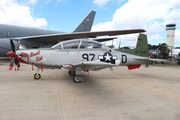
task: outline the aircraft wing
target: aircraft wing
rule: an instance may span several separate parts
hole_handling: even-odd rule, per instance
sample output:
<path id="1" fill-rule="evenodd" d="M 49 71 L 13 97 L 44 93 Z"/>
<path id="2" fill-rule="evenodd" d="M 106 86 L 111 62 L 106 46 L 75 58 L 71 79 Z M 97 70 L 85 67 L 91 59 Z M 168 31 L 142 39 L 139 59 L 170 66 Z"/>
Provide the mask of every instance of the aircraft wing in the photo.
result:
<path id="1" fill-rule="evenodd" d="M 118 39 L 118 37 L 107 37 L 103 38 L 91 38 L 94 40 L 99 42 L 110 41 L 108 40 Z"/>
<path id="2" fill-rule="evenodd" d="M 90 32 L 92 31 L 80 32 L 66 33 L 52 34 L 46 35 L 30 36 L 26 37 L 12 38 L 11 39 L 15 40 L 19 40 L 21 39 L 26 40 L 37 41 L 35 40 L 46 42 L 58 41 L 62 41 L 71 39 L 86 38 L 96 38 L 98 36 L 109 36 L 120 35 L 131 34 L 136 33 L 147 32 L 143 29 L 131 29 L 129 30 L 119 30 L 103 31 L 96 31 Z"/>
<path id="3" fill-rule="evenodd" d="M 94 71 L 100 70 L 106 68 L 110 68 L 116 65 L 113 64 L 99 61 L 84 61 L 86 62 L 82 62 L 73 64 L 67 64 L 63 66 L 63 67 L 67 69 L 80 70 L 88 70 L 86 69 Z"/>

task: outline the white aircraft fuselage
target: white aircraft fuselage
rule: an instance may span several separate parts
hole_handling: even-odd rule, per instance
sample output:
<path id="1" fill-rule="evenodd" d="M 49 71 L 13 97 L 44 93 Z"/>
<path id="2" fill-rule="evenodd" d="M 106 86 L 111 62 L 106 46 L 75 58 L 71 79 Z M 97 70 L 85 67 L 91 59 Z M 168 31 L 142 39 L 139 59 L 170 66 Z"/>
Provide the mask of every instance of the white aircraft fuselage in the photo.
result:
<path id="1" fill-rule="evenodd" d="M 77 63 L 81 62 L 83 65 L 83 62 L 88 61 L 100 61 L 104 58 L 103 57 L 105 58 L 105 62 L 108 61 L 108 63 L 113 62 L 110 60 L 115 60 L 114 66 L 121 65 L 137 64 L 141 64 L 146 62 L 145 61 L 141 61 L 134 59 L 134 57 L 138 58 L 142 58 L 141 57 L 134 55 L 121 52 L 118 52 L 109 48 L 110 49 L 105 50 L 99 49 L 94 48 L 96 49 L 91 49 L 89 52 L 89 49 L 81 49 L 73 50 L 69 49 L 63 50 L 54 50 L 56 49 L 48 50 L 43 49 L 33 50 L 26 50 L 25 54 L 26 53 L 29 57 L 20 57 L 24 62 L 28 64 L 32 64 L 38 66 L 43 65 L 44 67 L 55 68 L 60 68 L 64 65 L 70 64 L 73 63 Z M 24 53 L 23 52 L 23 50 L 19 50 L 15 53 L 20 54 Z M 111 52 L 107 52 L 110 50 L 111 50 Z M 104 54 L 106 53 L 107 55 L 105 56 Z"/>
<path id="2" fill-rule="evenodd" d="M 38 68 L 34 76 L 35 79 L 39 79 L 42 77 L 39 73 L 39 69 L 43 70 L 45 68 L 64 68 L 69 70 L 69 75 L 73 76 L 73 78 L 74 82 L 78 83 L 82 81 L 83 79 L 81 73 L 83 70 L 84 72 L 95 71 L 100 70 L 106 68 L 110 68 L 110 70 L 113 70 L 113 67 L 118 66 L 127 66 L 129 70 L 139 68 L 142 64 L 146 63 L 151 60 L 148 56 L 148 51 L 147 36 L 143 34 L 140 34 L 138 38 L 136 48 L 132 50 L 132 49 L 128 50 L 125 52 L 115 50 L 110 48 L 99 42 L 95 41 L 92 39 L 75 39 L 71 40 L 63 41 L 55 45 L 50 48 L 38 49 L 33 49 L 15 50 L 15 48 L 12 41 L 11 42 L 12 49 L 13 51 L 8 52 L 7 55 L 12 57 L 12 58 L 9 69 L 10 71 L 12 68 L 14 63 L 18 65 L 18 61 L 21 62 L 35 66 Z"/>

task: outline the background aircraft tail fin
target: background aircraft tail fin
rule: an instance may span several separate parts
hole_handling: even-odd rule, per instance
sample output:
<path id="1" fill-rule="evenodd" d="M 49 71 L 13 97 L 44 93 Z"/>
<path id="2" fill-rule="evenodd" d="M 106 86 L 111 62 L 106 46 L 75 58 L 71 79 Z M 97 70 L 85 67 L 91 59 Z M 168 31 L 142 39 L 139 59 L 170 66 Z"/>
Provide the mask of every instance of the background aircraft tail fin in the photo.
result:
<path id="1" fill-rule="evenodd" d="M 134 49 L 118 49 L 118 51 L 119 51 L 131 54 L 140 56 L 144 57 L 148 57 L 149 56 L 149 52 L 147 39 L 147 35 L 143 34 L 139 34 L 136 45 L 136 48 Z"/>
<path id="2" fill-rule="evenodd" d="M 137 41 L 136 48 L 134 49 L 135 51 L 135 55 L 146 57 L 149 56 L 149 51 L 147 39 L 147 35 L 145 34 L 139 34 Z"/>
<path id="3" fill-rule="evenodd" d="M 94 19 L 96 12 L 92 10 L 84 19 L 77 27 L 73 32 L 78 32 L 91 31 L 91 29 Z"/>

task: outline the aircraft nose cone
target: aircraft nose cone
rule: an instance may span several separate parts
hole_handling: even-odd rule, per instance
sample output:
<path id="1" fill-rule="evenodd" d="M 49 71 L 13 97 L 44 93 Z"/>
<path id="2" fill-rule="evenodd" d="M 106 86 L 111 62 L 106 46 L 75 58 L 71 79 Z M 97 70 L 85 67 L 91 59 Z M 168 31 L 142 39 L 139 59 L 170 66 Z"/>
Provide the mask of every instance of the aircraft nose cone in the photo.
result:
<path id="1" fill-rule="evenodd" d="M 10 57 L 15 57 L 16 55 L 16 53 L 12 51 L 10 51 L 6 54 Z"/>

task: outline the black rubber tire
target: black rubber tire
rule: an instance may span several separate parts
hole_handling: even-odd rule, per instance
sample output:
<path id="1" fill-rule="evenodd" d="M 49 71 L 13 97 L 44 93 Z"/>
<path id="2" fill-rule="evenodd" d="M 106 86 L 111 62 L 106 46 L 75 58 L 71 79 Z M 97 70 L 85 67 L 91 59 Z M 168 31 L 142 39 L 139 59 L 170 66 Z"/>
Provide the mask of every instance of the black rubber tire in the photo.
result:
<path id="1" fill-rule="evenodd" d="M 68 71 L 68 72 L 70 76 L 75 76 L 76 74 L 76 72 L 71 70 Z"/>
<path id="2" fill-rule="evenodd" d="M 76 80 L 76 75 L 75 77 L 74 75 L 73 80 L 75 83 L 80 83 L 82 81 L 80 80 Z"/>
<path id="3" fill-rule="evenodd" d="M 42 76 L 38 73 L 35 73 L 34 75 L 34 79 L 39 80 L 41 77 Z"/>

